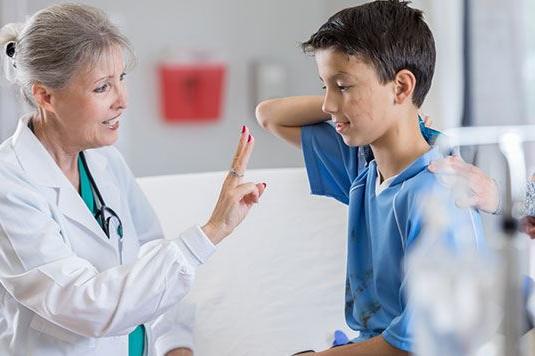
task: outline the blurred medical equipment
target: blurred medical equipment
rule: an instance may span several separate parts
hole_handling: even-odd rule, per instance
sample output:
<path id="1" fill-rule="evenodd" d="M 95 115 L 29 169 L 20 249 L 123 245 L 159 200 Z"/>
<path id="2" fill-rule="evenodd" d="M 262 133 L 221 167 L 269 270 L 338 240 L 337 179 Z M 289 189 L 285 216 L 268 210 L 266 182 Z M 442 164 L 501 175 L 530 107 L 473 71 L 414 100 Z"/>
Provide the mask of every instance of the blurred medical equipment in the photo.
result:
<path id="1" fill-rule="evenodd" d="M 524 251 L 520 248 L 521 242 L 518 230 L 519 216 L 526 194 L 526 169 L 522 143 L 535 141 L 535 126 L 502 126 L 498 127 L 478 127 L 456 128 L 445 131 L 439 144 L 444 152 L 451 152 L 454 147 L 498 144 L 506 162 L 507 177 L 500 235 L 498 253 L 484 247 L 477 251 L 469 248 L 463 234 L 452 244 L 441 238 L 449 225 L 458 223 L 441 203 L 441 197 L 432 195 L 424 202 L 427 213 L 424 237 L 408 260 L 407 267 L 411 272 L 409 291 L 415 314 L 415 329 L 416 351 L 418 355 L 433 356 L 496 355 L 521 356 L 520 340 L 527 315 L 522 298 L 520 265 Z M 457 180 L 453 186 L 454 193 L 466 194 L 468 188 L 462 180 Z M 503 333 L 503 339 L 496 336 Z"/>
<path id="2" fill-rule="evenodd" d="M 160 90 L 161 115 L 167 123 L 199 123 L 214 122 L 221 119 L 224 107 L 227 71 L 227 65 L 225 60 L 208 50 L 181 50 L 168 53 L 158 66 Z"/>

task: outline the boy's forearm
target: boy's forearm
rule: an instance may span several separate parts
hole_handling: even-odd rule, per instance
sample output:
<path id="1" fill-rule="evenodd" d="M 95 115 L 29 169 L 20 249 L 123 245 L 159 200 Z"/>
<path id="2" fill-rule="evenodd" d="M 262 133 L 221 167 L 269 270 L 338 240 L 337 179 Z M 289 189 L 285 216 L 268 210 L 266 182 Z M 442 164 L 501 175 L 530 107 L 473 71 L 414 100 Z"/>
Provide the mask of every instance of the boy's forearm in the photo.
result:
<path id="1" fill-rule="evenodd" d="M 262 126 L 267 128 L 272 125 L 276 125 L 288 127 L 299 127 L 324 121 L 329 118 L 322 110 L 323 96 L 294 96 L 284 98 L 272 99 L 261 102 L 257 107 L 256 112 L 258 121 Z"/>
<path id="2" fill-rule="evenodd" d="M 324 121 L 327 119 L 327 115 L 323 113 L 322 109 L 323 97 L 319 96 L 297 96 L 285 98 L 267 100 L 259 104 L 256 109 L 256 116 L 259 123 L 263 128 L 293 145 L 297 147 L 301 147 L 301 126 L 308 125 Z"/>
<path id="3" fill-rule="evenodd" d="M 409 356 L 408 352 L 396 348 L 387 343 L 382 336 L 377 336 L 366 341 L 339 347 L 316 353 L 319 356 Z"/>

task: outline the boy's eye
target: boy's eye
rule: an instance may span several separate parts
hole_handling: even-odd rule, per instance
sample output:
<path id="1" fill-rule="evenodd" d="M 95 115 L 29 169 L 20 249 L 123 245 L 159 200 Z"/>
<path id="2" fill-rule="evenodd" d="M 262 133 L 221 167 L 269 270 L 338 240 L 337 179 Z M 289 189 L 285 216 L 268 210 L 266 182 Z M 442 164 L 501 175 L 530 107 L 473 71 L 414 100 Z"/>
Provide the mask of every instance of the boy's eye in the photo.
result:
<path id="1" fill-rule="evenodd" d="M 123 72 L 120 76 L 120 81 L 123 81 L 125 79 L 126 73 Z"/>
<path id="2" fill-rule="evenodd" d="M 98 87 L 95 89 L 94 90 L 95 93 L 102 93 L 106 91 L 109 86 L 109 84 L 107 83 L 105 84 L 101 85 L 103 86 Z"/>
<path id="3" fill-rule="evenodd" d="M 320 88 L 322 88 L 322 90 L 326 90 L 326 86 L 324 85 Z"/>
<path id="4" fill-rule="evenodd" d="M 351 86 L 347 86 L 339 85 L 337 86 L 340 91 L 345 91 L 351 88 Z"/>

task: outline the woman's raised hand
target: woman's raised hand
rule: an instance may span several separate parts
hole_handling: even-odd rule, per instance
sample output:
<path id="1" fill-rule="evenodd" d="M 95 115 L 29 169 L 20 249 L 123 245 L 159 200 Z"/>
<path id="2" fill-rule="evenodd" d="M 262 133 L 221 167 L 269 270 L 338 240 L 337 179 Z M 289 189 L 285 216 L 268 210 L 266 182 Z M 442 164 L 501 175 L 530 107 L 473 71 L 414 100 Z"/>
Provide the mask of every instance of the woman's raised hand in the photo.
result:
<path id="1" fill-rule="evenodd" d="M 203 231 L 214 244 L 218 243 L 232 232 L 244 219 L 253 205 L 258 202 L 266 187 L 266 183 L 260 183 L 242 182 L 247 166 L 248 162 L 254 146 L 254 138 L 250 133 L 247 127 L 243 126 L 238 146 L 234 155 L 231 167 L 223 183 L 222 188 L 217 203 L 207 224 L 202 227 Z"/>

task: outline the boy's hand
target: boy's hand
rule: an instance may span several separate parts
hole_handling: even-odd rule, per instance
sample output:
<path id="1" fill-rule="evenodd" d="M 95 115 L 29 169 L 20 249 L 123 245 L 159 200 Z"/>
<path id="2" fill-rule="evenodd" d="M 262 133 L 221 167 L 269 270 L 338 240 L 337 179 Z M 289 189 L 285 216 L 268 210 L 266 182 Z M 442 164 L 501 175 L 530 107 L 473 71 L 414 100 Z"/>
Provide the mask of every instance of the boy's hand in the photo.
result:
<path id="1" fill-rule="evenodd" d="M 424 115 L 423 120 L 426 127 L 430 128 L 432 124 L 432 120 L 430 116 L 426 115 Z"/>

